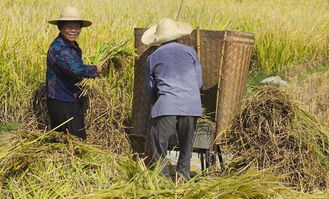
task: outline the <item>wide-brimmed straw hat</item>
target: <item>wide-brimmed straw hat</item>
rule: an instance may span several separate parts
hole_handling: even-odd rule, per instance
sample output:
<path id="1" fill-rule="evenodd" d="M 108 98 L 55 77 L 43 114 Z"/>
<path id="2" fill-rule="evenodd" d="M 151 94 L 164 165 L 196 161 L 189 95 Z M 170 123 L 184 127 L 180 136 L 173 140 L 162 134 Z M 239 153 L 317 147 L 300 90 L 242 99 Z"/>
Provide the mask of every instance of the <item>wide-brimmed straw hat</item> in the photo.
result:
<path id="1" fill-rule="evenodd" d="M 173 19 L 166 18 L 161 20 L 158 24 L 151 27 L 147 30 L 146 30 L 142 36 L 141 40 L 143 44 L 159 44 L 175 40 L 183 36 L 188 35 L 193 31 L 193 27 L 189 24 L 187 23 L 174 21 Z"/>
<path id="2" fill-rule="evenodd" d="M 62 10 L 62 11 L 59 19 L 53 20 L 48 21 L 48 23 L 55 25 L 58 25 L 58 22 L 63 21 L 81 21 L 82 23 L 82 27 L 87 27 L 91 25 L 92 23 L 91 21 L 85 20 L 80 17 L 80 13 L 78 9 L 74 7 L 68 6 Z"/>

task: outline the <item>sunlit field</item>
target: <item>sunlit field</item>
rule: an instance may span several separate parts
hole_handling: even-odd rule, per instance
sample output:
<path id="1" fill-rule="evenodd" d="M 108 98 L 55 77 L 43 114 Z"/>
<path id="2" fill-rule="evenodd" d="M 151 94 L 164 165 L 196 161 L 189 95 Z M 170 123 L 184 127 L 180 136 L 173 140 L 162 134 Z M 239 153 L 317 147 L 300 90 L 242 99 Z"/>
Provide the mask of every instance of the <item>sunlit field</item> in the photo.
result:
<path id="1" fill-rule="evenodd" d="M 329 167 L 328 161 L 329 143 L 328 127 L 321 124 L 310 115 L 292 105 L 288 123 L 286 127 L 286 117 L 281 117 L 275 108 L 271 109 L 275 128 L 287 128 L 289 133 L 282 136 L 288 149 L 283 150 L 291 163 L 283 166 L 293 171 L 295 164 L 293 156 L 297 154 L 300 159 L 312 157 L 308 161 L 306 174 L 314 181 L 309 187 L 304 185 L 288 186 L 281 181 L 283 177 L 274 175 L 271 169 L 260 172 L 255 169 L 236 173 L 225 172 L 221 173 L 210 172 L 211 175 L 197 176 L 195 181 L 173 183 L 159 175 L 161 164 L 152 171 L 147 169 L 142 160 L 131 158 L 131 150 L 125 135 L 125 130 L 129 129 L 134 81 L 134 28 L 145 28 L 155 24 L 162 18 L 171 18 L 190 23 L 195 27 L 208 30 L 232 30 L 256 33 L 255 46 L 251 62 L 249 79 L 257 75 L 285 74 L 294 81 L 287 90 L 302 101 L 312 103 L 312 107 L 306 110 L 311 111 L 319 103 L 312 98 L 303 96 L 306 91 L 322 100 L 329 100 L 328 96 L 313 90 L 314 84 L 321 85 L 321 92 L 329 92 L 328 84 L 326 83 L 329 67 L 329 1 L 325 0 L 177 0 L 37 0 L 0 0 L 1 21 L 0 36 L 0 198 L 168 198 L 217 198 L 234 199 L 249 198 L 253 199 L 310 198 L 327 199 L 328 195 L 327 190 L 317 190 L 316 186 L 329 187 L 329 176 L 325 174 Z M 100 49 L 106 44 L 111 56 L 119 60 L 120 66 L 113 65 L 108 74 L 101 78 L 85 82 L 85 92 L 93 97 L 92 106 L 86 119 L 87 127 L 110 137 L 114 135 L 118 138 L 112 142 L 116 146 L 107 146 L 107 152 L 96 147 L 50 132 L 36 132 L 37 121 L 32 110 L 37 89 L 45 83 L 46 57 L 48 48 L 59 32 L 56 26 L 48 24 L 48 20 L 59 18 L 62 8 L 68 5 L 79 7 L 82 17 L 93 22 L 92 26 L 82 29 L 78 42 L 83 52 L 83 57 L 86 64 L 98 64 L 101 56 Z M 313 160 L 317 161 L 316 168 L 323 178 L 323 182 L 316 181 L 318 176 L 313 173 Z M 303 164 L 299 168 L 296 179 L 303 179 L 305 184 Z M 246 162 L 252 157 L 257 161 L 258 155 L 251 156 L 245 152 Z M 298 81 L 302 78 L 307 79 L 308 75 L 315 75 L 302 84 Z M 322 72 L 326 75 L 324 80 L 315 80 Z M 275 98 L 273 104 L 285 104 Z M 271 133 L 273 129 L 265 125 L 267 132 Z M 279 127 L 275 126 L 277 121 L 285 124 Z M 299 191 L 311 190 L 313 195 Z M 21 129 L 16 133 L 8 132 L 16 129 Z M 289 146 L 298 147 L 291 152 Z M 317 82 L 309 86 L 306 82 Z M 251 116 L 257 109 L 250 110 Z M 94 114 L 101 117 L 89 117 Z M 292 136 L 294 144 L 290 146 Z M 322 114 L 317 109 L 316 115 Z M 275 164 L 277 170 L 282 168 Z"/>
<path id="2" fill-rule="evenodd" d="M 176 18 L 181 2 L 176 0 L 156 1 L 147 0 L 139 1 L 135 0 L 123 1 L 116 0 L 110 1 L 103 0 L 91 1 L 69 1 L 61 0 L 57 1 L 43 0 L 2 0 L 0 4 L 2 22 L 0 36 L 0 104 L 0 123 L 7 123 L 20 122 L 25 119 L 31 93 L 39 83 L 44 81 L 46 64 L 45 63 L 46 53 L 50 43 L 58 34 L 57 27 L 47 24 L 47 20 L 58 18 L 62 8 L 67 5 L 76 6 L 81 9 L 81 13 L 85 18 L 95 22 L 92 26 L 83 30 L 78 41 L 83 51 L 86 64 L 94 56 L 99 46 L 105 42 L 119 43 L 128 40 L 126 48 L 133 49 L 133 28 L 138 27 L 147 27 L 154 24 L 160 19 L 164 17 Z M 203 29 L 220 30 L 234 30 L 252 32 L 256 33 L 256 47 L 253 62 L 256 67 L 260 67 L 267 72 L 279 71 L 293 63 L 301 63 L 318 56 L 323 57 L 328 56 L 328 37 L 329 23 L 328 2 L 324 0 L 300 0 L 296 1 L 272 0 L 267 1 L 257 0 L 212 0 L 208 1 L 194 0 L 184 0 L 180 15 L 180 20 L 190 23 L 194 26 L 199 26 Z M 128 81 L 128 87 L 132 88 L 132 63 L 126 69 Z M 125 102 L 130 107 L 131 89 L 129 95 Z"/>

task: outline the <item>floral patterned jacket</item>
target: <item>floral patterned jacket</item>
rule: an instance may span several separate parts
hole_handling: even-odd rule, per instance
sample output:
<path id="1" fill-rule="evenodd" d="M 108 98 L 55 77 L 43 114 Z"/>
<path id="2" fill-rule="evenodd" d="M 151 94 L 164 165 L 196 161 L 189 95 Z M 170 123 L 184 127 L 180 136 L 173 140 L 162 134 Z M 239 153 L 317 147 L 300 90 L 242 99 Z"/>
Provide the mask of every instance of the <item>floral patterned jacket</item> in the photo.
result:
<path id="1" fill-rule="evenodd" d="M 51 43 L 47 55 L 46 87 L 47 96 L 53 99 L 65 102 L 78 102 L 82 99 L 80 98 L 81 90 L 77 85 L 83 78 L 93 78 L 98 76 L 97 69 L 96 65 L 85 65 L 82 60 L 82 52 L 77 42 L 72 43 L 60 35 Z"/>

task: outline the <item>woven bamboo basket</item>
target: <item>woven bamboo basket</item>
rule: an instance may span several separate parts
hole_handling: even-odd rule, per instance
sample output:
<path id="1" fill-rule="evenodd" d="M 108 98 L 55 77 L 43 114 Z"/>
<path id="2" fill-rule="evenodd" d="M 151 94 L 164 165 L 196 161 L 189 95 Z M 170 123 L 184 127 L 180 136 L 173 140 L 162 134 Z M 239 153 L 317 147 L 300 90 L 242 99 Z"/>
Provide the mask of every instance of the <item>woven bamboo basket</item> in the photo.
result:
<path id="1" fill-rule="evenodd" d="M 254 44 L 254 34 L 245 32 L 223 31 L 199 30 L 199 42 L 197 42 L 197 32 L 195 29 L 191 35 L 181 38 L 178 42 L 195 48 L 199 43 L 201 65 L 202 63 L 203 86 L 201 94 L 203 107 L 211 118 L 216 124 L 216 135 L 229 126 L 236 112 L 239 108 L 240 104 L 245 88 L 249 66 Z M 146 136 L 148 131 L 148 125 L 150 118 L 150 112 L 151 104 L 145 92 L 145 68 L 146 58 L 157 48 L 153 46 L 148 46 L 141 43 L 141 38 L 146 28 L 135 28 L 134 32 L 135 40 L 135 48 L 138 56 L 135 60 L 135 72 L 133 100 L 133 108 L 132 117 L 133 133 L 142 136 Z"/>

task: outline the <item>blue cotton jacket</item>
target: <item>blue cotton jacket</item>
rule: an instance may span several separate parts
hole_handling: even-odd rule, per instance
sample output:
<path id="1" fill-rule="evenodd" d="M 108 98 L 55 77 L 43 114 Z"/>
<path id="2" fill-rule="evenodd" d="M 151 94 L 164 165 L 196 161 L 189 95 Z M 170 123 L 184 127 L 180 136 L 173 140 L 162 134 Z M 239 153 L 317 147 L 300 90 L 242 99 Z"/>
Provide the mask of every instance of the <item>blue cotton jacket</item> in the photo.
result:
<path id="1" fill-rule="evenodd" d="M 146 80 L 147 84 L 146 86 L 147 92 L 151 99 L 153 106 L 152 105 L 151 116 L 153 118 L 168 115 L 193 116 L 201 116 L 202 114 L 200 91 L 202 84 L 202 74 L 200 62 L 194 49 L 185 45 L 174 42 L 170 42 L 161 46 L 147 58 L 146 69 Z"/>
<path id="2" fill-rule="evenodd" d="M 80 96 L 81 92 L 80 88 L 76 85 L 84 78 L 92 78 L 98 76 L 97 70 L 97 66 L 91 65 L 85 65 L 82 60 L 82 52 L 79 46 L 76 42 L 72 43 L 70 42 L 60 35 L 51 43 L 47 55 L 46 87 L 47 95 L 50 98 L 65 102 L 77 102 L 81 100 Z"/>

